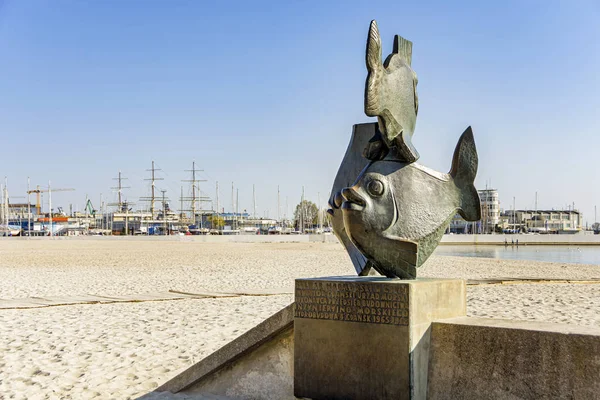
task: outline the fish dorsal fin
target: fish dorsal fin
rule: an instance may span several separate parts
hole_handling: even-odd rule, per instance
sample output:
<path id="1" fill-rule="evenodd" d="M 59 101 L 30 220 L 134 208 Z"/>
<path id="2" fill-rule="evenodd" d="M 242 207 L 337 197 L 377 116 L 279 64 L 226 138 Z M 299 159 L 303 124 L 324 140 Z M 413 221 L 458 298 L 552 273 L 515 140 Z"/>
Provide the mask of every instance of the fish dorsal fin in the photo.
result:
<path id="1" fill-rule="evenodd" d="M 393 49 L 393 53 L 398 54 L 403 58 L 407 65 L 411 66 L 412 60 L 412 42 L 398 35 L 395 35 L 394 40 Z"/>
<path id="2" fill-rule="evenodd" d="M 474 185 L 474 180 L 476 176 L 478 165 L 478 157 L 472 130 L 470 125 L 463 133 L 459 139 L 454 154 L 450 174 L 459 190 L 460 194 L 459 214 L 467 221 L 478 221 L 481 217 L 481 209 L 479 196 Z"/>
<path id="3" fill-rule="evenodd" d="M 472 128 L 469 126 L 463 133 L 459 139 L 454 152 L 450 174 L 455 180 L 465 180 L 471 183 L 474 181 L 477 172 L 478 164 L 478 158 Z"/>

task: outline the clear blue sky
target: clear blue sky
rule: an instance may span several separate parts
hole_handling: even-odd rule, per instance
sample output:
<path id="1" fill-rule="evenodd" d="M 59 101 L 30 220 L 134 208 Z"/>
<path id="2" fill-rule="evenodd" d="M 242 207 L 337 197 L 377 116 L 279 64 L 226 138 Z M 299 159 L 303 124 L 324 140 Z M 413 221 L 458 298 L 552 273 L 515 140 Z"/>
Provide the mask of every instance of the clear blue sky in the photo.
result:
<path id="1" fill-rule="evenodd" d="M 560 208 L 574 202 L 593 223 L 594 205 L 600 202 L 598 179 L 600 87 L 600 4 L 596 1 L 507 1 L 497 2 L 365 1 L 215 2 L 189 1 L 34 1 L 0 0 L 0 176 L 8 176 L 10 195 L 24 196 L 28 175 L 34 184 L 77 188 L 76 192 L 55 193 L 53 204 L 82 208 L 87 193 L 98 209 L 100 193 L 110 202 L 117 198 L 110 189 L 119 169 L 128 178 L 126 195 L 131 202 L 149 194 L 146 170 L 154 158 L 165 180 L 158 183 L 178 209 L 180 188 L 193 159 L 205 170 L 202 191 L 214 198 L 216 180 L 220 183 L 226 211 L 231 209 L 231 181 L 240 192 L 240 208 L 252 208 L 252 183 L 256 184 L 258 214 L 276 215 L 277 184 L 281 186 L 282 209 L 287 196 L 290 211 L 299 200 L 303 184 L 308 198 L 316 202 L 318 192 L 324 205 L 354 124 L 371 120 L 363 113 L 364 49 L 369 20 L 378 20 L 386 56 L 390 52 L 394 33 L 413 41 L 413 66 L 419 77 L 420 110 L 414 141 L 424 165 L 446 172 L 458 137 L 469 124 L 473 127 L 481 161 L 476 185 L 483 189 L 487 183 L 499 190 L 502 207 L 509 209 L 515 196 L 517 208 L 534 207 L 535 191 L 539 193 L 539 208 Z"/>

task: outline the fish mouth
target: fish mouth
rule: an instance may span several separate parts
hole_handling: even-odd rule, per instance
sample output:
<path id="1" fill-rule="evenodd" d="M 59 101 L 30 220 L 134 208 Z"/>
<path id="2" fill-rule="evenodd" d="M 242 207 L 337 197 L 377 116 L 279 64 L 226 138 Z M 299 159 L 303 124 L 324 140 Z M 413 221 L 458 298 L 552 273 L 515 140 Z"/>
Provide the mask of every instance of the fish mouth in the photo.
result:
<path id="1" fill-rule="evenodd" d="M 345 188 L 341 190 L 341 194 L 345 201 L 342 203 L 341 208 L 344 210 L 350 210 L 361 211 L 365 208 L 366 204 L 365 200 L 358 193 L 355 189 L 351 188 Z"/>

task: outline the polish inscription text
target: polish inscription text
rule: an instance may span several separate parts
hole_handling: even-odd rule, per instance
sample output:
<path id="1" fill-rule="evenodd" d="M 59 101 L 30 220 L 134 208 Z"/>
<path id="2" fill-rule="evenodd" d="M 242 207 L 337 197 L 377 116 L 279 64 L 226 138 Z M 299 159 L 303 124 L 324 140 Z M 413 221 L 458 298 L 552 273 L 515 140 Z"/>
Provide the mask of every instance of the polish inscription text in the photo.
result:
<path id="1" fill-rule="evenodd" d="M 344 282 L 309 280 L 297 280 L 296 284 L 295 299 L 295 316 L 301 318 L 320 319 L 398 325 L 408 325 L 408 285 L 403 285 L 354 282 Z"/>

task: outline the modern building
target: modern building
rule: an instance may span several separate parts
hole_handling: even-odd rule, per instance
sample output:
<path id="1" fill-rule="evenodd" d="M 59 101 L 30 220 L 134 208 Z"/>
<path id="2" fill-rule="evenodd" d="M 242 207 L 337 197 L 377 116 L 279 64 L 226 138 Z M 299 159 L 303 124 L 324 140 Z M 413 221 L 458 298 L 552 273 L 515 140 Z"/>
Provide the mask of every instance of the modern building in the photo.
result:
<path id="1" fill-rule="evenodd" d="M 450 224 L 449 231 L 453 233 L 493 233 L 500 221 L 500 205 L 498 195 L 498 191 L 495 189 L 485 189 L 483 190 L 478 190 L 481 206 L 481 220 L 474 222 L 467 222 L 458 214 L 456 214 Z"/>
<path id="2" fill-rule="evenodd" d="M 478 190 L 480 198 L 482 212 L 481 213 L 481 225 L 482 233 L 493 233 L 499 222 L 500 212 L 500 205 L 498 195 L 498 191 L 495 189 Z"/>
<path id="3" fill-rule="evenodd" d="M 27 219 L 29 215 L 32 219 L 36 208 L 35 210 L 35 205 L 24 203 L 8 203 L 7 205 L 6 212 L 7 216 L 6 217 L 8 220 Z M 5 211 L 2 209 L 0 209 L 0 219 L 4 219 L 4 215 Z"/>
<path id="4" fill-rule="evenodd" d="M 161 211 L 153 216 L 151 212 L 147 211 L 116 212 L 107 215 L 108 221 L 104 222 L 109 226 L 113 234 L 146 234 L 153 235 L 158 234 L 162 235 L 179 230 L 181 225 L 179 215 L 171 210 L 167 209 Z"/>
<path id="5" fill-rule="evenodd" d="M 528 232 L 544 234 L 563 234 L 578 233 L 584 229 L 583 222 L 583 216 L 581 212 L 577 210 L 508 210 L 503 213 L 501 217 L 501 222 L 499 225 L 504 232 Z"/>

